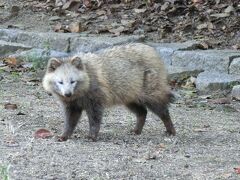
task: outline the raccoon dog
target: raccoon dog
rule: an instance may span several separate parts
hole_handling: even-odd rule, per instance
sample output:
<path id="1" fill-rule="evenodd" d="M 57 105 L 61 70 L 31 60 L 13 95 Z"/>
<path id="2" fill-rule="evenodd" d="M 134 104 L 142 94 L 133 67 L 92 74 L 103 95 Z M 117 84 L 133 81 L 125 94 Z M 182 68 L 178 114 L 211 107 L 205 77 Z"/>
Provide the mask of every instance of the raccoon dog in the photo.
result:
<path id="1" fill-rule="evenodd" d="M 175 135 L 176 133 L 168 111 L 168 106 L 173 96 L 167 82 L 167 75 L 165 71 L 163 63 L 154 49 L 150 46 L 138 43 L 131 44 L 118 46 L 107 49 L 98 54 L 86 53 L 88 54 L 80 54 L 71 58 L 61 59 L 52 58 L 49 60 L 46 73 L 43 79 L 43 88 L 49 93 L 57 97 L 63 105 L 65 113 L 64 129 L 63 134 L 59 137 L 59 141 L 65 141 L 71 136 L 75 128 L 83 110 L 85 110 L 89 119 L 89 137 L 95 141 L 99 132 L 104 108 L 115 105 L 124 105 L 137 116 L 136 127 L 131 131 L 137 134 L 141 134 L 144 125 L 147 113 L 147 108 L 160 117 L 164 124 L 169 135 Z"/>

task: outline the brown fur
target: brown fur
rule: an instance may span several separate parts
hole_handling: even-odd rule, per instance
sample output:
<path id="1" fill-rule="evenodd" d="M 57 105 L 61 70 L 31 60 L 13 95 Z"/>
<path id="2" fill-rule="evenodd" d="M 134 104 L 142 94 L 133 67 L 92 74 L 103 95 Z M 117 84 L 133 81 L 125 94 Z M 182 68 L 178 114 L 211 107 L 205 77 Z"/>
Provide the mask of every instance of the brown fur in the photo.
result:
<path id="1" fill-rule="evenodd" d="M 82 59 L 88 61 L 87 65 L 89 70 L 87 74 L 95 75 L 102 91 L 104 95 L 103 100 L 105 98 L 106 106 L 110 106 L 116 104 L 125 104 L 134 101 L 140 101 L 148 99 L 153 100 L 160 101 L 168 103 L 168 94 L 170 93 L 170 89 L 167 83 L 167 75 L 165 71 L 164 66 L 158 55 L 155 50 L 151 47 L 146 45 L 140 44 L 130 44 L 125 46 L 118 46 L 107 50 L 102 54 L 98 56 L 86 54 L 81 57 Z"/>
<path id="2" fill-rule="evenodd" d="M 53 83 L 51 79 L 54 74 L 52 70 L 51 63 L 48 66 L 51 71 L 47 71 L 43 81 L 44 88 L 49 92 L 57 95 L 63 103 L 65 107 L 71 106 L 70 111 L 74 107 L 78 107 L 80 112 L 85 109 L 89 117 L 90 129 L 90 134 L 91 138 L 96 139 L 100 126 L 100 121 L 104 107 L 108 107 L 114 105 L 125 105 L 136 114 L 138 120 L 134 131 L 136 134 L 140 134 L 146 118 L 147 107 L 162 118 L 169 134 L 175 135 L 175 131 L 168 112 L 168 105 L 172 96 L 170 89 L 167 83 L 167 75 L 163 64 L 153 47 L 138 43 L 125 45 L 119 46 L 108 49 L 101 53 L 97 54 L 80 54 L 75 57 L 62 61 L 62 65 L 59 66 L 60 69 L 64 64 L 78 68 L 73 61 L 73 59 L 80 59 L 81 70 L 80 68 L 78 73 L 83 72 L 86 74 L 87 78 L 85 78 L 85 88 L 75 92 L 71 97 L 66 97 L 55 92 L 50 84 Z M 66 139 L 71 135 L 75 126 L 70 130 L 66 129 L 62 137 L 62 141 Z M 77 122 L 80 115 L 75 118 Z M 64 122 L 68 123 L 69 119 Z M 160 107 L 156 109 L 154 106 Z M 92 126 L 94 130 L 91 130 Z M 71 120 L 71 115 L 69 117 Z"/>

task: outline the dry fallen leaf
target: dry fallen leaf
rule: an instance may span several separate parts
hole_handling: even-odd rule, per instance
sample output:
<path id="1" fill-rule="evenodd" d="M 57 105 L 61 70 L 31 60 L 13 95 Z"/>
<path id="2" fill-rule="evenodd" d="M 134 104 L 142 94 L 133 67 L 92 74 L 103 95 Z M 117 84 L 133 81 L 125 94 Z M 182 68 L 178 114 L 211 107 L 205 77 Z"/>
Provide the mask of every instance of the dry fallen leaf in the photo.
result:
<path id="1" fill-rule="evenodd" d="M 195 4 L 199 4 L 198 3 L 200 4 L 204 2 L 204 0 L 193 0 L 191 1 Z"/>
<path id="2" fill-rule="evenodd" d="M 80 4 L 80 0 L 70 0 L 66 2 L 62 7 L 63 10 L 68 10 L 66 9 L 76 11 L 78 8 Z"/>
<path id="3" fill-rule="evenodd" d="M 238 168 L 234 168 L 234 169 L 237 174 L 240 174 L 240 167 L 236 167 Z"/>
<path id="4" fill-rule="evenodd" d="M 54 32 L 61 32 L 62 26 L 62 24 L 61 23 L 57 23 L 53 28 Z"/>
<path id="5" fill-rule="evenodd" d="M 221 174 L 223 175 L 219 176 L 225 179 L 227 179 L 231 177 L 233 175 L 230 173 L 224 173 L 226 174 Z"/>
<path id="6" fill-rule="evenodd" d="M 73 0 L 67 0 L 69 1 L 65 1 L 67 2 L 63 4 L 62 9 L 66 10 L 67 9 L 68 9 L 73 2 Z"/>
<path id="7" fill-rule="evenodd" d="M 147 10 L 145 9 L 136 9 L 135 7 L 134 12 L 137 13 L 143 13 Z"/>
<path id="8" fill-rule="evenodd" d="M 197 128 L 192 131 L 196 132 L 207 132 L 208 130 L 201 128 Z"/>
<path id="9" fill-rule="evenodd" d="M 187 89 L 191 89 L 195 87 L 196 83 L 196 78 L 192 76 L 191 77 L 187 79 L 185 84 L 181 86 L 184 88 Z M 194 91 L 193 93 L 195 93 Z M 192 94 L 191 92 L 190 94 Z"/>
<path id="10" fill-rule="evenodd" d="M 115 29 L 111 29 L 108 31 L 116 35 L 117 36 L 118 36 L 124 31 L 124 27 L 122 26 L 119 27 Z"/>
<path id="11" fill-rule="evenodd" d="M 159 148 L 163 149 L 163 148 L 167 147 L 162 143 L 160 143 L 159 146 Z"/>
<path id="12" fill-rule="evenodd" d="M 98 16 L 106 15 L 106 11 L 104 10 L 97 10 L 96 13 Z"/>
<path id="13" fill-rule="evenodd" d="M 34 137 L 37 138 L 42 138 L 43 139 L 48 138 L 53 136 L 53 135 L 49 130 L 45 129 L 39 129 L 34 133 Z"/>
<path id="14" fill-rule="evenodd" d="M 236 44 L 231 47 L 235 50 L 239 50 L 240 48 L 240 44 Z"/>
<path id="15" fill-rule="evenodd" d="M 165 2 L 161 7 L 161 11 L 165 11 L 170 8 L 170 2 Z"/>
<path id="16" fill-rule="evenodd" d="M 57 21 L 61 19 L 59 16 L 53 16 L 48 19 L 51 21 Z"/>
<path id="17" fill-rule="evenodd" d="M 0 59 L 0 67 L 2 67 L 6 66 L 6 64 L 2 62 L 5 60 Z"/>
<path id="18" fill-rule="evenodd" d="M 217 13 L 209 15 L 212 17 L 221 18 L 229 17 L 231 15 L 228 13 Z"/>
<path id="19" fill-rule="evenodd" d="M 82 28 L 80 23 L 78 22 L 74 22 L 70 24 L 69 27 L 70 32 L 76 33 L 84 31 L 83 30 L 83 28 Z"/>
<path id="20" fill-rule="evenodd" d="M 43 3 L 39 2 L 33 5 L 33 9 L 37 10 L 38 8 L 38 10 L 41 9 L 48 9 L 50 4 L 49 4 L 46 2 L 41 2 Z"/>
<path id="21" fill-rule="evenodd" d="M 64 5 L 65 3 L 66 5 L 67 0 L 56 0 L 55 2 L 55 6 L 59 7 Z"/>
<path id="22" fill-rule="evenodd" d="M 12 17 L 17 16 L 20 10 L 20 7 L 16 6 L 12 6 L 11 11 L 11 15 Z"/>
<path id="23" fill-rule="evenodd" d="M 90 0 L 83 0 L 83 5 L 84 3 L 85 7 L 90 8 L 92 7 L 92 4 Z"/>
<path id="24" fill-rule="evenodd" d="M 206 42 L 202 42 L 199 44 L 199 48 L 203 50 L 209 49 L 209 44 Z"/>
<path id="25" fill-rule="evenodd" d="M 17 109 L 17 105 L 15 104 L 8 103 L 4 105 L 4 108 L 7 109 L 13 110 Z"/>
<path id="26" fill-rule="evenodd" d="M 234 11 L 235 10 L 233 6 L 231 5 L 227 7 L 224 11 L 224 13 L 230 13 Z"/>
<path id="27" fill-rule="evenodd" d="M 121 21 L 122 25 L 126 26 L 127 27 L 132 27 L 135 22 L 135 20 L 128 20 L 122 19 Z"/>
<path id="28" fill-rule="evenodd" d="M 12 136 L 10 139 L 9 137 L 6 141 L 5 139 L 6 146 L 11 147 L 18 147 L 19 145 L 18 141 L 17 143 L 15 139 L 14 140 Z"/>
<path id="29" fill-rule="evenodd" d="M 8 65 L 9 66 L 13 67 L 18 65 L 19 64 L 16 58 L 12 57 L 9 57 L 4 59 L 4 63 Z"/>

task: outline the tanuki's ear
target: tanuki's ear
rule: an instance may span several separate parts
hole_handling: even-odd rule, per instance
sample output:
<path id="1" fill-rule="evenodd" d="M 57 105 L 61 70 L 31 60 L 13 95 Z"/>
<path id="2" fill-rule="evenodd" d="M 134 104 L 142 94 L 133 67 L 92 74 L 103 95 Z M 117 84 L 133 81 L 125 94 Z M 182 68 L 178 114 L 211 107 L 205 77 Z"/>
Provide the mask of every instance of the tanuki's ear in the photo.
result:
<path id="1" fill-rule="evenodd" d="M 82 70 L 83 70 L 84 66 L 83 68 L 83 64 L 82 61 L 80 57 L 74 56 L 71 60 L 71 64 L 74 65 L 77 69 Z"/>
<path id="2" fill-rule="evenodd" d="M 54 58 L 50 58 L 52 59 L 49 59 L 48 66 L 48 71 L 51 72 L 55 71 L 62 63 L 62 61 L 58 59 Z"/>

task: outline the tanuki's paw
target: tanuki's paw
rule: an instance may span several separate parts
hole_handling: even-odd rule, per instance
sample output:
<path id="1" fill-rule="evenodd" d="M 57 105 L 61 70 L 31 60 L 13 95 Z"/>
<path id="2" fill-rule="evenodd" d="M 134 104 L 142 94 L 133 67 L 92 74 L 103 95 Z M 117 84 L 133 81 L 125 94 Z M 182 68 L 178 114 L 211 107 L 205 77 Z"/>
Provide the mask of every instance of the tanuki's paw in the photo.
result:
<path id="1" fill-rule="evenodd" d="M 93 135 L 90 135 L 86 136 L 87 139 L 91 141 L 96 142 L 97 141 L 97 137 Z"/>
<path id="2" fill-rule="evenodd" d="M 137 129 L 133 128 L 135 129 L 130 130 L 130 133 L 134 135 L 140 135 L 141 134 L 141 130 Z"/>
<path id="3" fill-rule="evenodd" d="M 176 131 L 174 127 L 172 127 L 172 128 L 166 131 L 166 134 L 169 136 L 175 136 L 176 135 Z"/>
<path id="4" fill-rule="evenodd" d="M 57 141 L 60 142 L 67 141 L 68 137 L 64 136 L 57 136 Z"/>

